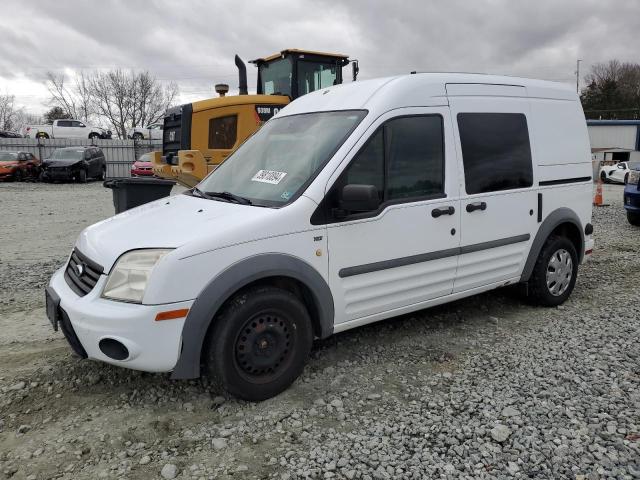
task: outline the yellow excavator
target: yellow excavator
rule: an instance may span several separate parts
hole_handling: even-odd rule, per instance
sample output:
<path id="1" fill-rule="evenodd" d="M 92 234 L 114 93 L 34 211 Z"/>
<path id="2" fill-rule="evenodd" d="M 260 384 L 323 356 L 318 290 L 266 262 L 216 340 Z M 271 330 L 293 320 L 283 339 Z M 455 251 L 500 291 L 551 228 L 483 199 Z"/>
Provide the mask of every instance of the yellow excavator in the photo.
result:
<path id="1" fill-rule="evenodd" d="M 258 68 L 256 95 L 248 95 L 246 66 L 237 54 L 235 62 L 239 72 L 239 95 L 227 96 L 229 86 L 225 84 L 216 84 L 215 89 L 220 96 L 171 108 L 165 113 L 162 151 L 153 152 L 153 169 L 156 176 L 174 180 L 187 187 L 193 187 L 237 148 L 264 123 L 293 100 L 312 91 L 342 83 L 342 68 L 351 63 L 353 80 L 357 77 L 359 69 L 357 60 L 350 60 L 347 55 L 292 49 L 288 49 L 270 56 L 249 61 Z"/>

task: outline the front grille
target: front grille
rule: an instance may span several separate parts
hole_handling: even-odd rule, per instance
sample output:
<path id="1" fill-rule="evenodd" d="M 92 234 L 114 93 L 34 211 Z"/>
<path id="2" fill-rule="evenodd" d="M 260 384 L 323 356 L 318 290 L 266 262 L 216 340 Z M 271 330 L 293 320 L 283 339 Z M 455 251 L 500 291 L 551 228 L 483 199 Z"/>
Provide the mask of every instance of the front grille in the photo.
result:
<path id="1" fill-rule="evenodd" d="M 102 266 L 94 262 L 81 253 L 78 249 L 74 249 L 71 256 L 64 275 L 66 282 L 73 291 L 80 296 L 84 296 L 90 292 L 95 286 L 104 270 Z"/>
<path id="2" fill-rule="evenodd" d="M 82 358 L 87 358 L 87 354 L 76 334 L 72 326 L 69 318 L 65 311 L 60 307 L 60 319 L 59 324 L 64 335 L 67 341 L 75 353 Z"/>
<path id="3" fill-rule="evenodd" d="M 168 109 L 164 117 L 163 136 L 163 157 L 173 157 L 180 150 L 191 149 L 191 128 L 192 104 L 187 104 Z"/>

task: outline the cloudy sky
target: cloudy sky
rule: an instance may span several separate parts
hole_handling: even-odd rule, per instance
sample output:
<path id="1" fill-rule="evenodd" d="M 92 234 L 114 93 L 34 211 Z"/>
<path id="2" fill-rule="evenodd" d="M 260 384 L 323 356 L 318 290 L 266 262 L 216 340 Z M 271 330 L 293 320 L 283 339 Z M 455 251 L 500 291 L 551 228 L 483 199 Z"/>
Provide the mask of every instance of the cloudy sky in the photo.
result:
<path id="1" fill-rule="evenodd" d="M 14 94 L 19 105 L 34 113 L 45 111 L 48 96 L 44 81 L 47 71 L 73 76 L 76 71 L 117 68 L 149 70 L 162 81 L 176 81 L 181 92 L 180 100 L 187 101 L 214 96 L 213 85 L 222 81 L 237 89 L 237 74 L 232 57 L 236 53 L 246 60 L 264 56 L 286 48 L 297 48 L 344 53 L 360 60 L 361 79 L 419 71 L 467 71 L 518 75 L 574 83 L 576 58 L 584 59 L 582 67 L 585 73 L 591 64 L 612 59 L 640 62 L 637 36 L 640 29 L 640 0 L 341 0 L 198 1 L 180 0 L 104 0 L 100 1 L 42 0 L 3 0 L 0 21 L 0 93 Z M 255 90 L 255 69 L 249 65 L 249 86 Z"/>

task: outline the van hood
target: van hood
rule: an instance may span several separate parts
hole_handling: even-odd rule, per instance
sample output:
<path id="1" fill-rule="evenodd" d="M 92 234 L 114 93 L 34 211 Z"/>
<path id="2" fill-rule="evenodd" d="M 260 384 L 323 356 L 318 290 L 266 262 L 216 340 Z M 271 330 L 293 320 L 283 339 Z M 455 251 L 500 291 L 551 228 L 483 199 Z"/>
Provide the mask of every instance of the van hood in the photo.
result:
<path id="1" fill-rule="evenodd" d="M 53 160 L 48 158 L 44 163 L 44 167 L 50 167 L 54 168 L 59 167 L 66 167 L 81 163 L 83 161 L 80 159 L 57 159 Z"/>
<path id="2" fill-rule="evenodd" d="M 220 241 L 216 241 L 218 237 L 227 237 L 226 233 L 250 226 L 254 227 L 259 220 L 270 216 L 275 210 L 259 207 L 242 205 L 178 194 L 155 201 L 121 213 L 86 228 L 79 236 L 76 246 L 83 254 L 104 267 L 105 272 L 109 272 L 118 257 L 128 250 L 150 248 L 178 248 L 193 240 L 204 241 L 212 248 L 218 248 Z"/>

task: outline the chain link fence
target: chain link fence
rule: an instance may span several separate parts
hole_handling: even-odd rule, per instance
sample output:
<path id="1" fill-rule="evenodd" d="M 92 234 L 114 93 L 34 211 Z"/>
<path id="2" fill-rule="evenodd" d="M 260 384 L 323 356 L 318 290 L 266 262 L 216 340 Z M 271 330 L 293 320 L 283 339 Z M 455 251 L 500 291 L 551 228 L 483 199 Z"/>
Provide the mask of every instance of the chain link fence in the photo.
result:
<path id="1" fill-rule="evenodd" d="M 158 140 L 125 140 L 111 139 L 103 140 L 97 139 L 93 140 L 87 139 L 60 139 L 0 138 L 0 151 L 24 151 L 32 154 L 41 160 L 49 158 L 55 149 L 64 147 L 77 146 L 92 146 L 100 148 L 105 156 L 107 168 L 106 174 L 107 178 L 130 177 L 131 165 L 144 154 L 162 149 L 162 142 Z"/>

